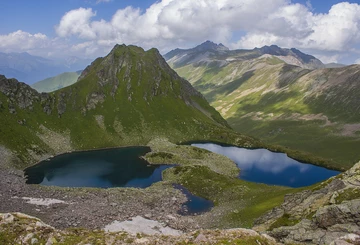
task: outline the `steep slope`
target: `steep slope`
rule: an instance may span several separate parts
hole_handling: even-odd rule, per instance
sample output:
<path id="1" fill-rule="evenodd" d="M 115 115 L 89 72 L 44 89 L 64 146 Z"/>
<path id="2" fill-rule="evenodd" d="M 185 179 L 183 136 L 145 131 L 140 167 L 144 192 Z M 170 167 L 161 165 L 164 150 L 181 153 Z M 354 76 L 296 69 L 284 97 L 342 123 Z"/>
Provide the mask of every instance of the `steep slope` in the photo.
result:
<path id="1" fill-rule="evenodd" d="M 277 144 L 318 155 L 336 161 L 337 165 L 346 168 L 351 167 L 360 157 L 359 149 L 360 145 L 360 111 L 358 98 L 360 66 L 356 65 L 339 68 L 311 70 L 285 63 L 283 58 L 278 55 L 290 50 L 283 51 L 271 46 L 263 48 L 263 52 L 273 53 L 258 56 L 242 51 L 242 59 L 231 56 L 215 54 L 212 50 L 205 51 L 201 54 L 193 54 L 192 60 L 181 63 L 187 55 L 174 56 L 167 61 L 173 66 L 179 75 L 189 80 L 223 116 L 236 131 L 257 137 L 272 144 Z M 303 60 L 310 60 L 312 56 L 300 55 Z M 205 53 L 209 53 L 207 62 L 203 59 Z M 216 56 L 212 61 L 210 53 Z"/>
<path id="2" fill-rule="evenodd" d="M 216 110 L 210 106 L 200 93 L 195 90 L 187 81 L 179 77 L 167 64 L 156 49 L 152 49 L 146 52 L 142 49 L 134 46 L 117 45 L 106 58 L 98 58 L 84 70 L 77 83 L 73 85 L 49 94 L 44 93 L 40 94 L 28 86 L 13 79 L 7 79 L 3 76 L 0 77 L 0 122 L 2 126 L 0 130 L 0 144 L 17 154 L 23 161 L 28 160 L 27 164 L 47 154 L 54 154 L 73 150 L 109 147 L 124 145 L 132 145 L 145 144 L 155 137 L 166 137 L 173 141 L 216 139 L 229 139 L 230 135 L 235 135 L 240 143 L 251 143 L 251 139 L 235 134 Z"/>
<path id="3" fill-rule="evenodd" d="M 15 78 L 21 82 L 25 82 L 29 84 L 57 75 L 64 72 L 70 72 L 83 69 L 92 61 L 85 59 L 80 59 L 75 57 L 71 57 L 67 59 L 63 60 L 53 60 L 37 56 L 30 55 L 29 53 L 0 53 L 0 74 L 4 75 L 9 78 Z"/>
<path id="4" fill-rule="evenodd" d="M 52 92 L 71 85 L 75 83 L 79 77 L 82 71 L 79 71 L 75 72 L 66 72 L 53 77 L 48 78 L 35 83 L 30 86 L 35 89 L 39 92 Z"/>

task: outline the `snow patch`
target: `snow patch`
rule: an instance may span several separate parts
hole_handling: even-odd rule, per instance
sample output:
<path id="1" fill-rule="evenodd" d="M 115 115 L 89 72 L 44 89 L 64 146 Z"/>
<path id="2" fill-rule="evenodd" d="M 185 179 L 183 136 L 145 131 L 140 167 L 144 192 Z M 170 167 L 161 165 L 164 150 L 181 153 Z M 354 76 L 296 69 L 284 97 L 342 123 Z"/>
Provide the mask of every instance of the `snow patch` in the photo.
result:
<path id="1" fill-rule="evenodd" d="M 34 205 L 47 206 L 49 206 L 55 204 L 69 204 L 64 201 L 56 199 L 44 198 L 38 198 L 24 197 L 19 198 L 25 200 L 26 200 L 26 203 Z M 18 198 L 20 197 L 12 197 L 14 198 Z"/>
<path id="2" fill-rule="evenodd" d="M 157 221 L 146 219 L 140 216 L 137 216 L 128 221 L 119 222 L 121 221 L 115 221 L 109 225 L 105 226 L 104 230 L 107 232 L 118 232 L 123 231 L 127 232 L 131 234 L 143 233 L 149 235 L 156 235 L 154 234 L 166 235 L 179 236 L 183 233 L 181 231 L 173 229 L 169 227 L 165 227 L 164 225 Z"/>

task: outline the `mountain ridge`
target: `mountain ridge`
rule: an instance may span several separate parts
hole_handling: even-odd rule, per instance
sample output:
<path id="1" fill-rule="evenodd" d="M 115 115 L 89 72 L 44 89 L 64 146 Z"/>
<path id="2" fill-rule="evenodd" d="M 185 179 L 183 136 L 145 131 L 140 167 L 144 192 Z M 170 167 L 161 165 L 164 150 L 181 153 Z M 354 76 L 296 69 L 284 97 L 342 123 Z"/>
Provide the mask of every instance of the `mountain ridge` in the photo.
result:
<path id="1" fill-rule="evenodd" d="M 291 65 L 296 65 L 308 69 L 315 69 L 324 68 L 325 66 L 320 60 L 311 55 L 306 54 L 294 48 L 288 49 L 279 47 L 275 45 L 268 46 L 264 46 L 260 48 L 248 49 L 241 49 L 231 50 L 221 44 L 216 44 L 210 41 L 207 41 L 191 49 L 175 49 L 165 54 L 164 57 L 174 68 L 183 66 L 187 64 L 216 63 L 217 66 L 221 67 L 235 61 L 239 61 L 249 59 L 259 58 L 264 55 L 272 55 Z"/>
<path id="2" fill-rule="evenodd" d="M 336 159 L 338 165 L 349 167 L 360 158 L 356 150 L 359 146 L 360 119 L 357 92 L 360 88 L 358 83 L 360 67 L 356 65 L 334 68 L 309 69 L 284 62 L 284 56 L 276 56 L 268 54 L 262 55 L 242 51 L 236 56 L 220 55 L 206 56 L 202 53 L 189 54 L 191 59 L 180 57 L 172 57 L 166 61 L 183 77 L 190 81 L 221 114 L 229 123 L 238 132 L 262 139 L 266 142 L 316 154 L 329 159 Z M 275 53 L 280 52 L 277 46 L 266 47 L 268 53 Z M 334 147 L 340 143 L 341 147 Z"/>
<path id="3" fill-rule="evenodd" d="M 214 108 L 210 107 L 202 95 L 191 86 L 189 82 L 179 77 L 176 72 L 171 69 L 156 49 L 146 51 L 136 46 L 116 45 L 107 57 L 97 59 L 83 71 L 77 83 L 70 86 L 51 93 L 39 93 L 25 84 L 13 79 L 6 79 L 4 75 L 0 77 L 1 122 L 4 127 L 0 132 L 0 144 L 11 150 L 15 151 L 24 159 L 37 159 L 45 154 L 55 154 L 68 151 L 72 149 L 84 149 L 103 148 L 124 145 L 132 145 L 145 144 L 155 137 L 166 137 L 173 141 L 183 141 L 197 139 L 215 139 L 229 134 L 245 142 L 254 142 L 251 138 L 239 135 L 232 131 L 226 122 Z M 53 142 L 49 141 L 49 137 L 53 137 Z"/>

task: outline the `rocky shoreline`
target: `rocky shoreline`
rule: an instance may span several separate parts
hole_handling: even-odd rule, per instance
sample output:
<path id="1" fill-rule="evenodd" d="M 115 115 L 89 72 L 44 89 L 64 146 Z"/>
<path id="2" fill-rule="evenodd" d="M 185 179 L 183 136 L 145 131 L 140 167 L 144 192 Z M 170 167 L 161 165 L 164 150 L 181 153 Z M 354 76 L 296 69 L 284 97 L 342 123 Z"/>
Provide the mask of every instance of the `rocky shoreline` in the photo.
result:
<path id="1" fill-rule="evenodd" d="M 199 227 L 199 224 L 189 216 L 182 216 L 178 214 L 182 204 L 187 200 L 185 195 L 180 191 L 173 188 L 171 184 L 160 182 L 146 189 L 124 188 L 101 189 L 91 188 L 68 188 L 48 187 L 36 185 L 27 185 L 21 171 L 12 169 L 0 168 L 0 187 L 1 191 L 0 196 L 1 200 L 0 205 L 0 209 L 2 213 L 13 212 L 22 212 L 40 218 L 45 222 L 56 228 L 81 227 L 92 229 L 100 229 L 116 220 L 123 221 L 138 215 L 157 220 L 176 229 L 187 230 L 193 229 Z"/>

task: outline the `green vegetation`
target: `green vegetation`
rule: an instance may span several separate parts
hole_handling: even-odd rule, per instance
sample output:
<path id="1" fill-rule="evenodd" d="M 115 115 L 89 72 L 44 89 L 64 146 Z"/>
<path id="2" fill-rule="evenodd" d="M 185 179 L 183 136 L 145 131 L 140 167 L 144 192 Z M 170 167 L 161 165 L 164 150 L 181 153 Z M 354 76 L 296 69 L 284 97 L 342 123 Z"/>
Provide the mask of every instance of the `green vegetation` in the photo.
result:
<path id="1" fill-rule="evenodd" d="M 335 198 L 336 203 L 342 203 L 344 201 L 356 199 L 359 199 L 360 197 L 360 190 L 357 188 L 348 188 L 344 190 L 338 193 L 340 194 Z"/>
<path id="2" fill-rule="evenodd" d="M 357 81 L 359 66 L 351 66 L 335 69 L 310 70 L 295 66 L 286 64 L 274 56 L 262 57 L 250 56 L 240 58 L 221 66 L 214 66 L 207 63 L 188 63 L 183 66 L 177 66 L 175 70 L 183 77 L 189 80 L 221 114 L 236 131 L 257 138 L 270 145 L 278 145 L 286 152 L 292 152 L 292 157 L 303 160 L 321 158 L 321 165 L 341 170 L 347 169 L 360 159 L 360 138 L 357 130 L 360 120 L 357 96 L 360 90 Z M 236 58 L 233 53 L 229 55 L 214 55 L 214 60 L 222 61 Z M 349 132 L 344 129 L 350 124 L 354 124 L 355 131 Z M 347 74 L 342 77 L 338 74 Z"/>
<path id="3" fill-rule="evenodd" d="M 74 150 L 83 150 L 131 145 L 144 145 L 156 137 L 165 137 L 174 142 L 194 140 L 219 140 L 223 138 L 249 145 L 256 145 L 257 140 L 234 133 L 217 111 L 208 104 L 206 100 L 185 81 L 169 68 L 158 52 L 154 50 L 145 51 L 135 46 L 117 46 L 107 57 L 97 59 L 84 72 L 85 76 L 73 85 L 41 97 L 31 97 L 32 103 L 31 108 L 23 109 L 19 107 L 19 103 L 9 104 L 8 99 L 4 94 L 0 93 L 1 106 L 0 111 L 1 115 L 0 144 L 11 150 L 15 151 L 17 155 L 24 163 L 23 167 L 27 166 L 36 161 L 39 156 L 45 154 L 54 154 Z M 14 106 L 16 113 L 10 113 L 9 106 Z M 44 111 L 46 106 L 50 107 L 49 115 Z"/>
<path id="4" fill-rule="evenodd" d="M 227 228 L 234 227 L 252 227 L 254 220 L 269 210 L 282 203 L 285 194 L 296 192 L 298 190 L 277 186 L 271 186 L 243 181 L 234 177 L 223 175 L 212 171 L 206 166 L 193 165 L 191 166 L 179 166 L 169 169 L 164 172 L 164 180 L 174 182 L 182 185 L 194 194 L 215 202 L 215 206 L 224 213 L 218 220 L 212 222 L 213 227 Z"/>
<path id="5" fill-rule="evenodd" d="M 300 222 L 300 220 L 292 219 L 290 215 L 285 213 L 285 214 L 274 222 L 269 228 L 269 230 L 272 230 L 279 227 L 286 226 L 293 226 Z"/>
<path id="6" fill-rule="evenodd" d="M 82 73 L 79 71 L 77 72 L 66 72 L 53 77 L 51 77 L 35 83 L 30 86 L 35 89 L 39 92 L 52 92 L 71 85 L 75 83 L 80 75 Z"/>
<path id="7" fill-rule="evenodd" d="M 335 126 L 323 126 L 324 122 L 314 120 L 312 121 L 302 121 L 280 120 L 269 121 L 259 120 L 253 120 L 249 118 L 237 118 L 235 117 L 228 120 L 235 130 L 241 133 L 250 135 L 262 139 L 267 143 L 285 146 L 291 149 L 306 153 L 307 151 L 310 159 L 315 155 L 328 159 L 324 165 L 333 168 L 343 170 L 350 168 L 357 161 L 354 159 L 360 159 L 359 144 L 359 139 L 352 137 L 347 137 L 336 135 L 337 127 Z M 293 157 L 298 159 L 300 157 Z"/>
<path id="8" fill-rule="evenodd" d="M 172 143 L 165 139 L 158 138 L 149 142 L 148 146 L 150 146 L 153 152 L 146 154 L 144 158 L 148 161 L 153 164 L 172 164 L 172 163 L 183 166 L 188 166 L 197 165 L 209 167 L 214 172 L 232 177 L 237 177 L 239 174 L 239 170 L 235 163 L 226 157 L 218 154 L 213 153 L 207 150 L 185 145 L 176 145 Z"/>

